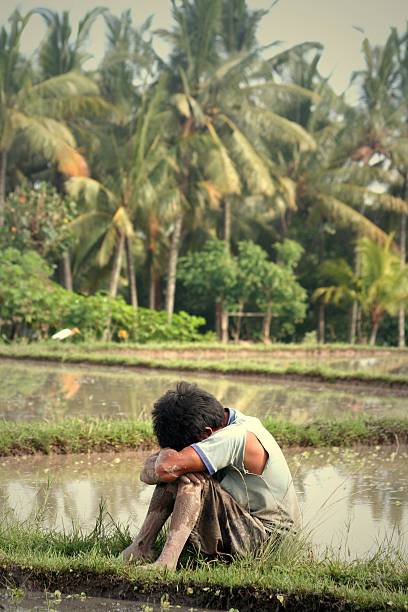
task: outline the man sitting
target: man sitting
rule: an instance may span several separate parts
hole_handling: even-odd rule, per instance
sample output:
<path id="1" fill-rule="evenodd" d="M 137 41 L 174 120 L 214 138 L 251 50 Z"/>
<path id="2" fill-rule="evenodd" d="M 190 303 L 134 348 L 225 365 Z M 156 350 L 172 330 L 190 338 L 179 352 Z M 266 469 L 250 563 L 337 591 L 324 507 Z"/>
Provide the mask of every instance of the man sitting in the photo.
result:
<path id="1" fill-rule="evenodd" d="M 247 416 L 231 408 L 225 408 L 214 396 L 192 384 L 180 382 L 174 391 L 167 391 L 153 406 L 153 427 L 161 449 L 147 458 L 140 479 L 147 484 L 156 485 L 145 520 L 137 537 L 122 554 L 124 560 L 153 559 L 153 544 L 165 521 L 171 516 L 168 538 L 155 565 L 175 569 L 180 555 L 188 539 L 202 553 L 212 556 L 238 555 L 256 551 L 271 537 L 280 538 L 301 524 L 300 511 L 289 468 L 278 444 L 257 418 Z"/>

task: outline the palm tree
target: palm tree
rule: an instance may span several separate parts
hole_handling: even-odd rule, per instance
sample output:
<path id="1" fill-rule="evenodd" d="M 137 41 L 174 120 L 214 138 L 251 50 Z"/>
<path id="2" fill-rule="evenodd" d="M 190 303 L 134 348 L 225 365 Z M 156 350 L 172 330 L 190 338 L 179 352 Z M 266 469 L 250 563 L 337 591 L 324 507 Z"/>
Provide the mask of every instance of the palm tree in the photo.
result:
<path id="1" fill-rule="evenodd" d="M 75 38 L 71 42 L 72 30 L 69 11 L 64 11 L 60 14 L 55 11 L 44 8 L 35 9 L 35 13 L 41 14 L 45 21 L 47 26 L 47 32 L 40 46 L 39 55 L 39 63 L 42 73 L 43 78 L 49 78 L 53 76 L 58 76 L 73 71 L 82 71 L 84 64 L 91 56 L 85 52 L 84 48 L 88 40 L 91 28 L 97 17 L 104 13 L 106 9 L 97 7 L 86 14 L 83 19 L 79 22 Z"/>
<path id="2" fill-rule="evenodd" d="M 314 292 L 314 299 L 322 298 L 324 302 L 338 304 L 343 300 L 358 301 L 363 312 L 369 316 L 371 328 L 370 341 L 371 346 L 375 344 L 379 326 L 385 314 L 396 315 L 401 305 L 408 303 L 408 266 L 401 267 L 399 257 L 393 246 L 393 236 L 388 236 L 383 246 L 366 237 L 358 240 L 357 248 L 360 259 L 360 270 L 357 276 L 345 260 L 327 261 L 322 272 L 335 280 L 335 284 L 331 286 L 321 287 Z"/>
<path id="3" fill-rule="evenodd" d="M 256 25 L 264 12 L 249 12 L 245 2 L 229 3 L 216 0 L 184 0 L 179 3 L 173 0 L 172 4 L 175 26 L 172 31 L 159 31 L 160 35 L 170 42 L 173 48 L 170 61 L 165 70 L 168 75 L 171 102 L 176 114 L 178 127 L 171 139 L 177 151 L 178 166 L 183 169 L 178 175 L 181 202 L 190 207 L 194 183 L 207 191 L 209 201 L 222 203 L 224 210 L 224 240 L 229 250 L 231 235 L 231 204 L 246 192 L 270 198 L 275 194 L 279 179 L 271 174 L 266 149 L 258 133 L 265 130 L 301 143 L 305 147 L 314 147 L 314 141 L 302 127 L 278 115 L 262 101 L 262 89 L 284 87 L 273 81 L 273 64 L 260 60 L 260 50 L 254 43 Z M 168 273 L 167 307 L 169 318 L 171 317 L 179 242 L 184 213 L 182 207 L 173 234 L 171 263 L 173 269 Z M 297 95 L 310 95 L 299 86 L 296 90 Z M 203 180 L 197 181 L 191 177 L 201 175 Z"/>
<path id="4" fill-rule="evenodd" d="M 90 178 L 73 177 L 66 182 L 67 192 L 74 198 L 79 200 L 82 194 L 86 205 L 85 211 L 70 224 L 77 236 L 78 244 L 75 254 L 76 259 L 75 264 L 79 269 L 87 259 L 89 261 L 91 254 L 96 253 L 96 260 L 99 267 L 104 269 L 113 258 L 112 268 L 109 285 L 109 295 L 114 298 L 117 293 L 120 273 L 125 246 L 125 239 L 133 235 L 133 227 L 128 215 L 126 206 L 115 194 L 102 184 Z"/>
<path id="5" fill-rule="evenodd" d="M 356 115 L 354 134 L 355 144 L 354 159 L 359 160 L 366 164 L 376 163 L 380 165 L 386 163 L 399 172 L 401 179 L 398 194 L 408 203 L 408 175 L 406 170 L 408 161 L 407 145 L 408 139 L 408 106 L 407 102 L 408 86 L 408 43 L 407 35 L 399 36 L 397 30 L 393 27 L 384 46 L 371 47 L 368 39 L 364 39 L 362 47 L 366 65 L 364 70 L 354 73 L 353 79 L 361 83 L 361 99 L 362 111 Z M 400 211 L 400 250 L 401 268 L 406 264 L 406 211 Z M 399 347 L 405 346 L 405 307 L 401 305 L 399 316 Z"/>
<path id="6" fill-rule="evenodd" d="M 75 104 L 76 97 L 98 94 L 97 86 L 88 78 L 75 72 L 71 72 L 38 82 L 33 82 L 30 63 L 21 56 L 20 49 L 21 37 L 32 13 L 28 13 L 24 18 L 16 11 L 11 15 L 9 31 L 4 26 L 0 32 L 0 97 L 1 101 L 0 112 L 0 227 L 3 223 L 3 215 L 6 187 L 7 157 L 18 137 L 22 138 L 31 150 L 41 154 L 47 159 L 57 162 L 59 170 L 68 175 L 86 175 L 88 170 L 85 161 L 76 149 L 76 145 L 73 135 L 61 118 L 69 107 Z"/>
<path id="7" fill-rule="evenodd" d="M 61 16 L 57 12 L 43 8 L 34 11 L 43 17 L 47 25 L 47 31 L 40 47 L 39 54 L 39 68 L 43 79 L 50 79 L 74 71 L 83 73 L 84 63 L 91 57 L 84 49 L 92 26 L 97 17 L 106 11 L 101 8 L 96 8 L 86 14 L 84 18 L 79 22 L 76 35 L 72 41 L 72 30 L 68 11 L 62 12 Z M 66 109 L 65 115 L 69 114 L 71 129 L 78 128 L 91 113 L 94 118 L 102 111 L 106 111 L 106 105 L 100 97 L 95 95 L 76 96 L 75 104 Z M 73 284 L 70 253 L 66 250 L 62 257 L 62 267 L 64 274 L 64 284 L 67 289 L 72 290 Z"/>

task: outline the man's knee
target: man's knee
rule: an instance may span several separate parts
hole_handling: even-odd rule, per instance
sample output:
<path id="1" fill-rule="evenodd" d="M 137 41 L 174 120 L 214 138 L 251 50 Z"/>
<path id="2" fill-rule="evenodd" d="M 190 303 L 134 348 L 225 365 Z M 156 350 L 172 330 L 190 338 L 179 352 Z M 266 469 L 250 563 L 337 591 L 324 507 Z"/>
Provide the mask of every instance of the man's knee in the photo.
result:
<path id="1" fill-rule="evenodd" d="M 196 495 L 201 494 L 204 485 L 204 481 L 198 481 L 184 480 L 178 479 L 177 484 L 178 482 L 177 489 L 177 494 L 188 495 Z"/>

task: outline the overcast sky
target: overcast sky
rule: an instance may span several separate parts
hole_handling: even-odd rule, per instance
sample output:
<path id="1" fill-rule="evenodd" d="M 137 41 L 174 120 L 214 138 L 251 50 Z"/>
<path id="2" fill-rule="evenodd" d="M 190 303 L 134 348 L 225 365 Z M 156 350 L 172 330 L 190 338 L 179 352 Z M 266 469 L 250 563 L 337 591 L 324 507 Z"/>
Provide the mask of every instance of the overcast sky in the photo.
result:
<path id="1" fill-rule="evenodd" d="M 408 0 L 280 0 L 263 20 L 259 32 L 259 40 L 263 45 L 278 40 L 282 41 L 282 48 L 306 41 L 320 41 L 325 48 L 319 68 L 325 76 L 331 75 L 331 83 L 338 93 L 347 89 L 352 71 L 362 68 L 361 43 L 364 35 L 354 28 L 362 29 L 373 44 L 383 44 L 391 27 L 396 26 L 400 31 L 405 30 L 408 17 Z M 98 2 L 93 0 L 0 0 L 0 23 L 4 24 L 13 9 L 18 8 L 24 12 L 40 5 L 55 10 L 70 10 L 74 24 L 89 10 L 100 5 L 108 7 L 113 13 L 117 14 L 131 7 L 135 24 L 142 23 L 149 15 L 154 14 L 153 28 L 167 28 L 171 27 L 170 0 L 107 0 Z M 37 47 L 44 31 L 42 19 L 35 16 L 25 32 L 23 50 L 30 53 Z M 94 63 L 102 56 L 104 45 L 104 29 L 102 19 L 98 20 L 91 33 L 89 51 L 95 58 Z M 248 5 L 253 9 L 267 8 L 272 4 L 271 0 L 249 0 Z M 159 53 L 166 54 L 166 48 L 163 43 L 158 42 L 155 47 Z M 350 92 L 349 99 L 355 98 L 355 93 Z"/>

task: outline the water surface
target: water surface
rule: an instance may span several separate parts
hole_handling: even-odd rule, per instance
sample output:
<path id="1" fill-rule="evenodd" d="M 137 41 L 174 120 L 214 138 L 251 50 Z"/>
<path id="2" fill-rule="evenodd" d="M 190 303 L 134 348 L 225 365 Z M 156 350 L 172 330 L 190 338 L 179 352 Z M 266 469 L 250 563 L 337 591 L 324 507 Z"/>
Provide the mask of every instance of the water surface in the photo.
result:
<path id="1" fill-rule="evenodd" d="M 98 368 L 85 366 L 43 365 L 26 362 L 13 362 L 5 360 L 0 362 L 0 418 L 16 420 L 45 419 L 61 419 L 68 416 L 105 416 L 121 418 L 128 417 L 148 420 L 154 400 L 181 379 L 197 383 L 210 391 L 226 405 L 235 407 L 248 414 L 263 417 L 269 415 L 291 420 L 300 423 L 320 418 L 336 418 L 365 414 L 396 416 L 407 414 L 408 399 L 389 388 L 382 392 L 352 386 L 339 388 L 324 384 L 288 381 L 275 382 L 262 377 L 249 377 L 214 375 L 208 376 L 173 372 L 153 371 L 132 371 L 122 368 Z"/>
<path id="2" fill-rule="evenodd" d="M 408 447 L 378 447 L 371 449 L 344 450 L 334 449 L 301 451 L 285 451 L 290 464 L 301 503 L 306 531 L 320 550 L 330 545 L 342 558 L 352 558 L 373 552 L 384 542 L 391 541 L 402 548 L 408 548 Z M 0 464 L 0 513 L 11 512 L 20 520 L 25 520 L 35 513 L 42 518 L 44 528 L 71 529 L 74 524 L 86 530 L 93 528 L 101 499 L 115 521 L 130 523 L 135 530 L 144 518 L 153 488 L 139 481 L 139 473 L 145 454 L 137 453 L 124 453 L 119 455 L 92 455 L 88 456 L 17 458 L 4 459 Z"/>

